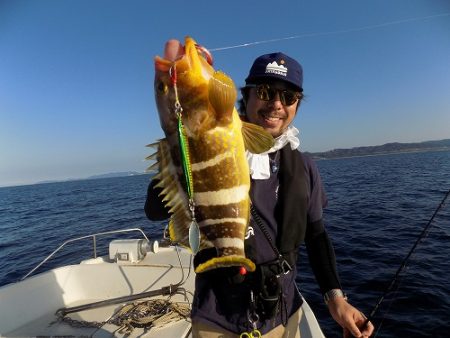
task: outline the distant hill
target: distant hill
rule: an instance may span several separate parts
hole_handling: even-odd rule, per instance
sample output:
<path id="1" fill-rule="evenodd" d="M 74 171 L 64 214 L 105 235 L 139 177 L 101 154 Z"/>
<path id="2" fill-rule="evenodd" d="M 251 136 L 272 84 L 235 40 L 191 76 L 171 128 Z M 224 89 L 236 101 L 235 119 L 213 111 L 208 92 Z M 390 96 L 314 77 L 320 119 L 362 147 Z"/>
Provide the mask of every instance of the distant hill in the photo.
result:
<path id="1" fill-rule="evenodd" d="M 450 150 L 450 139 L 445 139 L 443 140 L 429 141 L 414 143 L 400 143 L 396 142 L 392 143 L 387 143 L 383 145 L 373 146 L 356 147 L 347 149 L 335 149 L 324 152 L 309 153 L 314 159 L 328 159 L 376 155 L 410 152 L 422 152 L 429 151 Z M 62 182 L 76 180 L 108 178 L 130 176 L 146 174 L 134 171 L 127 171 L 125 172 L 114 172 L 95 175 L 84 178 L 74 178 L 63 180 L 49 180 L 37 182 L 36 184 Z"/>
<path id="2" fill-rule="evenodd" d="M 324 152 L 308 153 L 316 159 L 328 159 L 348 157 L 364 156 L 388 154 L 408 152 L 423 152 L 427 151 L 450 150 L 450 139 L 445 139 L 443 140 L 429 141 L 414 143 L 400 143 L 396 142 L 392 143 L 387 143 L 383 145 L 371 146 L 357 147 L 346 149 L 335 149 Z"/>
<path id="3" fill-rule="evenodd" d="M 64 182 L 74 181 L 85 180 L 98 179 L 109 178 L 120 177 L 131 176 L 140 175 L 144 174 L 139 172 L 133 171 L 128 171 L 124 172 L 114 172 L 95 175 L 83 178 L 70 178 L 62 180 L 49 180 L 39 181 L 33 184 L 40 184 L 53 183 Z"/>
<path id="4" fill-rule="evenodd" d="M 102 174 L 94 175 L 88 177 L 85 179 L 90 179 L 109 178 L 117 177 L 132 176 L 139 175 L 143 174 L 138 172 L 132 171 L 128 171 L 124 172 L 115 172 Z"/>

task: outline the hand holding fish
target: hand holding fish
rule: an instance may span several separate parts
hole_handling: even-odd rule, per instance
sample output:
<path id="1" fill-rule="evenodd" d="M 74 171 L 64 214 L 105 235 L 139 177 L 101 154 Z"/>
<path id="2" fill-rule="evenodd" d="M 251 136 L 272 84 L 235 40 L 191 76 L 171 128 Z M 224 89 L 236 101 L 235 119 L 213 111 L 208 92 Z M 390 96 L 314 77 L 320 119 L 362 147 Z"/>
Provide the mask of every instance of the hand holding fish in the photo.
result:
<path id="1" fill-rule="evenodd" d="M 164 57 L 165 59 L 174 62 L 178 57 L 182 56 L 183 51 L 183 47 L 180 42 L 180 41 L 173 39 L 166 41 L 166 43 L 164 53 Z"/>

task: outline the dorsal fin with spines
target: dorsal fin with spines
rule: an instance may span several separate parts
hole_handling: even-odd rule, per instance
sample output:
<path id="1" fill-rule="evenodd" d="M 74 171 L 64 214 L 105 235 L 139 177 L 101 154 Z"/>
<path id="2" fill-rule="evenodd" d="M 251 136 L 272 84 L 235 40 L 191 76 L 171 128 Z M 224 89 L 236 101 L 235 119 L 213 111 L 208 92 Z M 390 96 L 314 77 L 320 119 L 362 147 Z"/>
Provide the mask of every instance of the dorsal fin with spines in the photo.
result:
<path id="1" fill-rule="evenodd" d="M 169 225 L 169 232 L 171 240 L 189 248 L 189 235 L 188 231 L 191 220 L 189 213 L 188 202 L 188 198 L 184 189 L 182 188 L 178 174 L 177 168 L 173 163 L 170 152 L 170 147 L 166 139 L 161 139 L 158 144 L 158 149 L 156 153 L 157 162 L 152 166 L 158 165 L 159 172 L 153 178 L 159 182 L 154 186 L 163 190 L 159 193 L 165 205 L 169 210 L 172 215 Z M 203 237 L 201 243 L 201 248 L 211 246 L 206 244 Z"/>

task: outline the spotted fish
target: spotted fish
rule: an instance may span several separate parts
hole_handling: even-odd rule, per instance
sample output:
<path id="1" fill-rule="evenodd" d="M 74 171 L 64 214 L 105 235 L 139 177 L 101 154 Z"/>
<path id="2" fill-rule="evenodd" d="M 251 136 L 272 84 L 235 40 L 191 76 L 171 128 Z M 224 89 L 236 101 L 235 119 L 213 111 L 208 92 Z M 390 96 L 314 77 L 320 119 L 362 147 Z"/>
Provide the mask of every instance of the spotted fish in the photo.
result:
<path id="1" fill-rule="evenodd" d="M 198 273 L 220 267 L 235 266 L 243 266 L 249 271 L 254 271 L 255 264 L 244 255 L 244 240 L 249 221 L 249 198 L 250 180 L 249 169 L 245 154 L 246 149 L 254 153 L 261 153 L 271 148 L 274 142 L 272 136 L 259 126 L 242 122 L 234 106 L 237 95 L 233 81 L 221 71 L 215 71 L 211 64 L 210 55 L 191 38 L 187 36 L 183 51 L 177 60 L 173 61 L 155 56 L 155 95 L 161 126 L 165 134 L 165 138 L 156 143 L 157 151 L 151 158 L 157 161 L 151 168 L 158 171 L 154 178 L 159 181 L 157 187 L 162 189 L 162 200 L 170 210 L 169 234 L 172 240 L 192 249 L 195 254 L 199 250 L 214 247 L 217 251 L 217 256 L 197 266 L 196 271 Z"/>

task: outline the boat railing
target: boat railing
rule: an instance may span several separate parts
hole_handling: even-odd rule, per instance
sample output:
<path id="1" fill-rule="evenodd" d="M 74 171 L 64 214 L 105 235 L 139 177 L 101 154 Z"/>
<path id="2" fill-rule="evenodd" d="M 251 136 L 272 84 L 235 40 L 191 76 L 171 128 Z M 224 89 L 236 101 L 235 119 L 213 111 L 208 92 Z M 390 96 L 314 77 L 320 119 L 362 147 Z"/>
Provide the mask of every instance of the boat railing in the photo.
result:
<path id="1" fill-rule="evenodd" d="M 141 233 L 145 240 L 149 241 L 147 237 L 143 231 L 139 228 L 130 228 L 128 229 L 114 230 L 92 234 L 74 238 L 68 240 L 63 243 L 43 260 L 23 277 L 19 280 L 24 280 L 32 274 L 45 263 L 49 260 L 66 245 L 78 241 L 83 240 L 87 238 L 92 238 L 93 242 L 93 248 L 94 258 L 97 258 L 97 237 L 102 236 L 120 233 L 123 233 L 136 231 Z"/>

